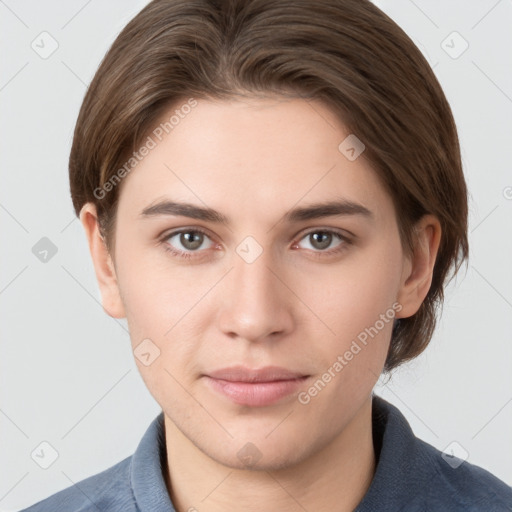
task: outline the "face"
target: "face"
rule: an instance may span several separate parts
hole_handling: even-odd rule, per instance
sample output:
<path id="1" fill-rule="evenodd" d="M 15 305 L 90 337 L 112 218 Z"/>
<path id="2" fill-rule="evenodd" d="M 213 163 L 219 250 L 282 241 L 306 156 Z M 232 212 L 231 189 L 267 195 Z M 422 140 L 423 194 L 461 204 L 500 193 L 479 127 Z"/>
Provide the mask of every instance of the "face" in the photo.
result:
<path id="1" fill-rule="evenodd" d="M 244 455 L 253 455 L 254 467 L 273 468 L 289 466 L 322 449 L 346 428 L 370 395 L 385 362 L 394 319 L 412 314 L 420 306 L 422 289 L 410 277 L 413 267 L 402 251 L 393 204 L 363 154 L 351 160 L 338 147 L 349 134 L 328 108 L 316 100 L 270 98 L 227 102 L 200 101 L 158 142 L 123 181 L 117 216 L 114 282 L 100 281 L 106 311 L 114 316 L 127 318 L 137 366 L 151 394 L 164 410 L 166 425 L 173 424 L 186 439 L 211 458 L 230 467 L 244 467 Z M 230 384 L 210 377 L 216 371 L 238 365 L 256 370 L 273 365 L 305 377 L 284 383 Z M 320 203 L 337 203 L 330 211 L 309 210 Z M 177 208 L 164 202 L 188 203 L 196 209 Z M 208 216 L 197 209 L 214 210 Z"/>

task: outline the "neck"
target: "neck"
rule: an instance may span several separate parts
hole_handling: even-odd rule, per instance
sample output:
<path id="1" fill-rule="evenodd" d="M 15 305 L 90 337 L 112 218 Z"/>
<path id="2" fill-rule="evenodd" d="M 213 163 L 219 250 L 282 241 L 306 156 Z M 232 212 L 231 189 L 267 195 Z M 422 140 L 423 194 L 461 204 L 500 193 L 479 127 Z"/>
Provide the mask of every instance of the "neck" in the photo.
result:
<path id="1" fill-rule="evenodd" d="M 177 512 L 187 512 L 199 510 L 206 512 L 232 512 L 242 510 L 249 512 L 265 510 L 297 511 L 301 510 L 335 510 L 341 512 L 352 512 L 363 498 L 371 483 L 376 467 L 372 433 L 372 400 L 370 396 L 345 428 L 321 450 L 291 466 L 271 471 L 234 469 L 217 462 L 198 449 L 175 425 L 165 414 L 165 422 L 167 457 L 167 469 L 165 476 L 168 493 Z"/>

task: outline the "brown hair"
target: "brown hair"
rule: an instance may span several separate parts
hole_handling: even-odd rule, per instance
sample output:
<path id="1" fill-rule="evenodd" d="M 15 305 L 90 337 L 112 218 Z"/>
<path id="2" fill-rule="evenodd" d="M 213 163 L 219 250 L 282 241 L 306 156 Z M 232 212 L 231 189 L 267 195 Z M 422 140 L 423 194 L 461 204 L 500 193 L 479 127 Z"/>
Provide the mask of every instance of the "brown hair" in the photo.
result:
<path id="1" fill-rule="evenodd" d="M 274 94 L 322 100 L 337 114 L 350 133 L 354 133 L 367 146 L 362 156 L 368 159 L 393 201 L 404 251 L 410 255 L 414 245 L 414 223 L 427 213 L 436 215 L 442 226 L 442 235 L 430 290 L 416 315 L 396 321 L 384 370 L 388 372 L 420 354 L 430 342 L 436 322 L 437 308 L 444 302 L 443 287 L 458 271 L 462 262 L 468 258 L 467 221 L 467 195 L 456 128 L 449 104 L 428 62 L 402 29 L 369 0 L 154 0 L 129 22 L 107 52 L 87 91 L 77 120 L 69 162 L 70 188 L 76 215 L 87 201 L 97 206 L 100 229 L 110 253 L 114 253 L 116 207 L 122 184 L 112 187 L 112 178 L 119 177 L 119 170 L 169 108 L 188 98 L 219 99 Z M 447 275 L 453 264 L 454 271 L 451 277 Z"/>

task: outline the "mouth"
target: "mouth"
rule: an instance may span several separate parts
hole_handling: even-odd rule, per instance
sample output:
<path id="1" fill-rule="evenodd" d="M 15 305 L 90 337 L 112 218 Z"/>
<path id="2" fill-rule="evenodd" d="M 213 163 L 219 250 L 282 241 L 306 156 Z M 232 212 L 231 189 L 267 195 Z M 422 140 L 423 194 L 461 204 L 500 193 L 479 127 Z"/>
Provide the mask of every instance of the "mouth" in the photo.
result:
<path id="1" fill-rule="evenodd" d="M 210 388 L 239 405 L 259 407 L 273 404 L 296 392 L 310 376 L 302 373 L 289 370 L 279 367 L 267 367 L 259 369 L 251 369 L 240 365 L 211 372 L 203 376 Z"/>

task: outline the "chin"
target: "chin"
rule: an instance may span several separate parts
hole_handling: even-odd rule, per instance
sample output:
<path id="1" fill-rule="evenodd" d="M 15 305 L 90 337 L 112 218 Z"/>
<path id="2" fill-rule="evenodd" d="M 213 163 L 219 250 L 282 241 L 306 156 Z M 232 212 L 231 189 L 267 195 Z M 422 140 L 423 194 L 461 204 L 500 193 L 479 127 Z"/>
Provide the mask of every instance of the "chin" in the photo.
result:
<path id="1" fill-rule="evenodd" d="M 198 446 L 208 457 L 225 466 L 237 470 L 262 471 L 273 471 L 287 469 L 302 461 L 307 455 L 304 451 L 298 450 L 296 442 L 285 446 L 282 438 L 277 438 L 271 442 L 267 441 L 249 441 L 250 437 L 234 434 L 235 438 L 221 445 L 217 444 L 217 450 L 213 451 L 209 448 L 216 445 L 216 443 L 208 441 L 204 447 Z M 301 447 L 301 442 L 297 445 Z"/>

